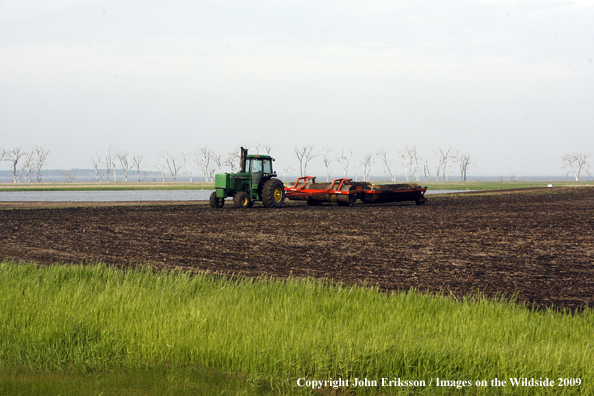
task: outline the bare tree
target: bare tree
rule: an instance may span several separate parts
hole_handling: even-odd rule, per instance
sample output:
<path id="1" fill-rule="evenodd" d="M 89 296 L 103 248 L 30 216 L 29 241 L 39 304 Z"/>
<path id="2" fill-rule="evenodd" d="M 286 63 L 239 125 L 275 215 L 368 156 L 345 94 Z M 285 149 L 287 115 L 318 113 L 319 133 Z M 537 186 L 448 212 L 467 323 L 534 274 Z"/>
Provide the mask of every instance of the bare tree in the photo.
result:
<path id="1" fill-rule="evenodd" d="M 41 181 L 41 170 L 46 161 L 49 154 L 50 150 L 44 146 L 40 146 L 36 145 L 33 150 L 35 157 L 35 164 L 36 180 L 39 184 Z"/>
<path id="2" fill-rule="evenodd" d="M 110 181 L 109 177 L 110 171 L 113 167 L 114 169 L 114 177 L 115 175 L 115 164 L 113 158 L 112 148 L 110 147 L 109 146 L 107 154 L 104 160 L 104 161 L 106 168 L 106 174 L 108 184 Z M 115 178 L 114 181 L 115 183 Z"/>
<path id="3" fill-rule="evenodd" d="M 392 181 L 396 181 L 396 177 L 394 173 L 392 172 L 391 168 L 392 164 L 391 163 L 388 159 L 388 155 L 387 150 L 383 149 L 378 151 L 376 154 L 380 159 L 390 176 L 390 180 Z"/>
<path id="4" fill-rule="evenodd" d="M 256 154 L 260 154 L 269 155 L 271 151 L 271 146 L 268 144 L 265 145 L 265 144 L 258 143 L 254 145 L 255 151 L 256 149 Z"/>
<path id="5" fill-rule="evenodd" d="M 211 151 L 207 146 L 203 146 L 198 148 L 197 154 L 197 162 L 204 176 L 204 181 L 207 182 L 209 181 L 210 171 L 212 158 Z"/>
<path id="6" fill-rule="evenodd" d="M 4 149 L 0 147 L 0 161 L 3 161 L 5 156 L 5 151 Z"/>
<path id="7" fill-rule="evenodd" d="M 366 153 L 362 158 L 360 162 L 363 168 L 363 181 L 370 181 L 371 165 L 374 163 L 372 159 L 373 159 L 373 154 L 371 153 Z"/>
<path id="8" fill-rule="evenodd" d="M 428 161 L 425 159 L 423 164 L 424 180 L 425 181 L 431 180 L 430 169 L 429 164 L 428 166 Z"/>
<path id="9" fill-rule="evenodd" d="M 314 148 L 314 145 L 307 145 L 302 147 L 294 146 L 295 155 L 299 162 L 300 176 L 306 176 L 307 166 L 310 161 L 318 155 L 312 153 Z"/>
<path id="10" fill-rule="evenodd" d="M 346 150 L 342 150 L 340 154 L 336 157 L 336 161 L 340 163 L 343 169 L 344 173 L 344 176 L 346 179 L 348 170 L 353 151 L 352 149 L 348 149 Z"/>
<path id="11" fill-rule="evenodd" d="M 238 170 L 241 157 L 241 147 L 246 147 L 246 145 L 240 144 L 234 148 L 234 150 L 227 153 L 224 161 L 223 165 L 229 166 L 231 173 L 234 173 L 237 168 Z"/>
<path id="12" fill-rule="evenodd" d="M 412 173 L 416 181 L 420 181 L 420 168 L 419 163 L 424 161 L 420 156 L 415 143 L 414 144 L 410 146 L 406 146 L 402 153 L 399 150 L 400 157 L 402 161 L 401 164 L 405 167 L 405 172 L 406 180 L 409 181 Z"/>
<path id="13" fill-rule="evenodd" d="M 225 165 L 229 167 L 232 174 L 233 173 L 234 173 L 236 168 L 239 161 L 237 155 L 233 155 L 235 154 L 231 152 L 229 152 L 223 163 Z"/>
<path id="14" fill-rule="evenodd" d="M 451 147 L 446 150 L 440 146 L 438 151 L 434 150 L 434 154 L 438 157 L 438 164 L 436 170 L 436 181 L 439 181 L 440 176 L 440 172 L 442 172 L 442 181 L 445 181 L 446 170 L 447 164 L 450 159 L 450 155 Z"/>
<path id="15" fill-rule="evenodd" d="M 445 181 L 447 181 L 449 180 L 449 176 L 451 172 L 451 170 L 454 164 L 458 163 L 459 160 L 457 156 L 453 155 L 450 155 L 447 169 L 447 173 L 445 177 Z"/>
<path id="16" fill-rule="evenodd" d="M 17 184 L 17 167 L 19 162 L 22 157 L 26 155 L 26 152 L 23 151 L 21 145 L 4 152 L 4 157 L 6 161 L 12 162 L 13 172 L 13 183 Z"/>
<path id="17" fill-rule="evenodd" d="M 116 167 L 115 158 L 118 156 L 116 151 L 113 150 L 111 146 L 110 146 L 108 150 L 109 152 L 108 156 L 111 162 L 111 167 L 113 170 L 113 182 L 117 182 L 117 175 L 116 171 L 117 171 Z"/>
<path id="18" fill-rule="evenodd" d="M 160 158 L 164 164 L 164 169 L 168 170 L 172 177 L 174 183 L 177 181 L 177 175 L 182 166 L 179 162 L 177 158 L 171 155 L 170 155 L 168 151 L 163 151 Z"/>
<path id="19" fill-rule="evenodd" d="M 360 162 L 358 167 L 356 167 L 355 172 L 355 181 L 358 182 L 358 173 L 361 168 L 364 165 L 361 163 Z"/>
<path id="20" fill-rule="evenodd" d="M 327 176 L 327 181 L 329 181 L 330 173 L 330 166 L 331 160 L 329 155 L 332 150 L 333 149 L 329 147 L 325 147 L 322 151 L 323 157 L 324 167 L 325 165 Z"/>
<path id="21" fill-rule="evenodd" d="M 591 154 L 583 152 L 583 153 L 566 154 L 562 157 L 563 165 L 562 169 L 569 168 L 567 175 L 573 173 L 576 181 L 579 181 L 580 176 L 582 172 L 589 174 L 590 166 L 588 162 L 588 158 L 589 158 Z"/>
<path id="22" fill-rule="evenodd" d="M 407 145 L 404 150 L 401 152 L 399 150 L 399 154 L 401 159 L 401 163 L 403 166 L 405 170 L 405 177 L 406 181 L 410 181 L 410 173 L 413 166 L 413 158 L 412 153 L 409 147 Z"/>
<path id="23" fill-rule="evenodd" d="M 214 183 L 215 174 L 216 172 L 221 170 L 223 164 L 222 160 L 221 155 L 213 151 L 210 152 L 212 166 L 210 174 L 210 178 Z"/>
<path id="24" fill-rule="evenodd" d="M 128 154 L 129 153 L 125 152 L 116 151 L 116 153 L 115 154 L 119 161 L 121 166 L 123 169 L 125 173 L 125 182 L 129 181 L 128 180 L 128 174 L 131 168 L 132 168 L 132 164 L 129 163 L 128 158 Z M 115 180 L 115 166 L 114 168 L 114 182 Z"/>
<path id="25" fill-rule="evenodd" d="M 142 161 L 143 157 L 144 156 L 137 155 L 133 155 L 132 159 L 133 165 L 131 165 L 135 168 L 136 168 L 138 180 L 139 183 L 141 181 L 140 176 L 140 165 Z"/>
<path id="26" fill-rule="evenodd" d="M 224 165 L 229 167 L 232 174 L 233 173 L 234 173 L 237 166 L 238 161 L 239 163 L 238 157 L 235 153 L 231 152 L 229 152 L 223 163 Z"/>
<path id="27" fill-rule="evenodd" d="M 96 153 L 97 159 L 91 158 L 95 172 L 95 182 L 99 182 L 100 178 L 100 173 L 98 169 L 99 166 L 101 162 L 101 159 L 99 155 L 97 154 Z M 102 174 L 101 176 L 101 181 L 102 179 Z"/>
<path id="28" fill-rule="evenodd" d="M 418 150 L 417 149 L 416 144 L 415 144 L 410 147 L 413 167 L 415 176 L 415 180 L 418 181 L 420 180 L 420 168 L 419 163 L 422 163 L 423 161 Z"/>
<path id="29" fill-rule="evenodd" d="M 515 176 L 512 174 L 511 176 L 507 178 L 502 176 L 499 177 L 498 180 L 504 182 L 514 182 L 518 181 L 519 178 L 516 176 Z"/>
<path id="30" fill-rule="evenodd" d="M 159 173 L 162 179 L 162 182 L 165 182 L 166 178 L 165 177 L 164 168 L 161 164 L 157 162 L 158 163 L 150 163 L 150 165 L 154 167 Z"/>
<path id="31" fill-rule="evenodd" d="M 70 183 L 75 179 L 75 175 L 71 173 L 67 170 L 65 170 L 62 172 L 64 176 L 65 177 L 67 182 Z"/>
<path id="32" fill-rule="evenodd" d="M 26 183 L 30 183 L 31 179 L 30 175 L 31 175 L 32 170 L 35 166 L 35 155 L 33 151 L 32 152 L 26 153 L 25 152 L 23 165 L 19 173 L 19 182 L 20 182 L 22 175 L 23 172 L 27 172 L 25 174 L 25 179 Z"/>
<path id="33" fill-rule="evenodd" d="M 286 180 L 286 176 L 288 172 L 288 171 L 293 170 L 294 170 L 293 168 L 289 167 L 288 168 L 284 168 L 283 171 L 283 184 Z"/>
<path id="34" fill-rule="evenodd" d="M 462 181 L 466 181 L 467 175 L 467 170 L 470 165 L 475 165 L 471 162 L 471 158 L 470 154 L 463 153 L 457 151 L 456 155 L 457 161 L 460 167 L 460 180 Z"/>
<path id="35" fill-rule="evenodd" d="M 190 183 L 192 182 L 192 175 L 191 170 L 189 166 L 186 153 L 182 151 L 181 153 L 180 151 L 181 158 L 182 156 L 183 164 L 186 169 L 186 173 L 188 174 Z"/>

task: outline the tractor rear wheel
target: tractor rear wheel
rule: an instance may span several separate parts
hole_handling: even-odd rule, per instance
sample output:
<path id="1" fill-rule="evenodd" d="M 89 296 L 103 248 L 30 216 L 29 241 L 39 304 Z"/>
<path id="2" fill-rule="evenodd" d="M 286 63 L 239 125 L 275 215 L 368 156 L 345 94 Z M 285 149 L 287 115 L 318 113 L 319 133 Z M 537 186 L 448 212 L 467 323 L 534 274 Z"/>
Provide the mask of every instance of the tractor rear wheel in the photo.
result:
<path id="1" fill-rule="evenodd" d="M 264 185 L 262 189 L 262 200 L 265 207 L 270 208 L 280 208 L 284 202 L 285 196 L 285 192 L 283 183 L 278 179 L 269 179 Z"/>
<path id="2" fill-rule="evenodd" d="M 210 198 L 209 203 L 211 208 L 222 208 L 224 205 L 224 198 L 219 198 L 216 196 L 216 192 L 213 192 L 210 196 Z"/>
<path id="3" fill-rule="evenodd" d="M 252 201 L 248 194 L 247 193 L 242 191 L 236 194 L 233 199 L 235 209 L 236 208 L 248 208 L 252 206 Z"/>

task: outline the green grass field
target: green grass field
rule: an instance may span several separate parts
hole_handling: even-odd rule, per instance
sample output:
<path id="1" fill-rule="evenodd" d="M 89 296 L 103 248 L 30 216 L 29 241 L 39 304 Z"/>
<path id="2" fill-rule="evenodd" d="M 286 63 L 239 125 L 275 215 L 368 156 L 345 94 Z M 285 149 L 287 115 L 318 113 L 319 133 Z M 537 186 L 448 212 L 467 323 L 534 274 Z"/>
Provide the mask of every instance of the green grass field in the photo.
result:
<path id="1" fill-rule="evenodd" d="M 344 287 L 313 280 L 253 280 L 174 272 L 154 272 L 148 268 L 126 271 L 101 265 L 85 266 L 57 265 L 45 267 L 3 261 L 0 272 L 0 394 L 53 394 L 100 394 L 315 394 L 311 390 L 295 385 L 298 379 L 316 380 L 368 378 L 381 384 L 381 378 L 426 381 L 425 387 L 349 387 L 341 390 L 359 394 L 410 394 L 547 394 L 594 393 L 594 347 L 593 342 L 594 316 L 591 310 L 573 314 L 549 310 L 535 311 L 504 300 L 495 301 L 482 298 L 457 299 L 414 292 L 385 295 L 372 288 Z M 580 379 L 580 386 L 556 387 L 490 387 L 492 378 Z M 435 378 L 472 382 L 472 386 L 457 389 L 453 386 L 435 387 Z M 488 386 L 475 386 L 476 381 L 487 381 Z M 328 387 L 321 394 L 332 394 Z"/>

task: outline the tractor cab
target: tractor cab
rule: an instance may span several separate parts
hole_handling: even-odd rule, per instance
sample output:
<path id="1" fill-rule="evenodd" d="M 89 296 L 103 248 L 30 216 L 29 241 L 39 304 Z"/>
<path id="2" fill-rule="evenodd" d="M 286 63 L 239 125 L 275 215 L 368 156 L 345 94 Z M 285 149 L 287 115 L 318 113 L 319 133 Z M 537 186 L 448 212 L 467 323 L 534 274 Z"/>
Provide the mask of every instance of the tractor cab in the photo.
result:
<path id="1" fill-rule="evenodd" d="M 262 156 L 249 156 L 246 160 L 246 172 L 253 173 L 262 173 L 267 176 L 273 173 L 272 168 L 272 159 L 266 155 L 266 157 Z"/>
<path id="2" fill-rule="evenodd" d="M 284 201 L 284 187 L 282 182 L 274 177 L 278 176 L 273 169 L 272 163 L 274 159 L 267 155 L 248 155 L 248 149 L 241 148 L 240 163 L 240 169 L 238 173 L 215 174 L 215 191 L 211 196 L 210 203 L 211 207 L 222 207 L 224 204 L 224 199 L 228 197 L 233 197 L 235 207 L 250 207 L 256 201 L 262 201 L 264 206 L 279 208 Z"/>
<path id="3" fill-rule="evenodd" d="M 246 157 L 245 166 L 245 173 L 250 173 L 252 180 L 252 187 L 259 186 L 263 183 L 272 177 L 277 175 L 273 173 L 272 163 L 273 159 L 268 156 L 251 155 Z"/>

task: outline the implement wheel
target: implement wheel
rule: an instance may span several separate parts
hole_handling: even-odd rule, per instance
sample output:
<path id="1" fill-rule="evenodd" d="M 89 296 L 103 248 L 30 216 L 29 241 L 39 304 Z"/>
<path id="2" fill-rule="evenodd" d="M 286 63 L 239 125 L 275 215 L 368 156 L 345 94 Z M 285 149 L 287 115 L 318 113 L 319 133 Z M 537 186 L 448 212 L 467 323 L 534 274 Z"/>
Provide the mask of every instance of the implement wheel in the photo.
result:
<path id="1" fill-rule="evenodd" d="M 219 198 L 216 196 L 216 192 L 213 192 L 210 196 L 209 204 L 211 208 L 222 208 L 224 205 L 224 198 Z"/>
<path id="2" fill-rule="evenodd" d="M 336 197 L 336 201 L 339 206 L 349 206 L 347 207 L 353 206 L 357 199 L 357 195 L 355 194 L 349 194 L 347 195 L 337 195 Z M 341 191 L 351 191 L 355 189 L 355 187 L 351 185 L 346 185 L 342 187 Z"/>
<path id="3" fill-rule="evenodd" d="M 365 204 L 369 204 L 372 202 L 373 198 L 374 197 L 370 194 L 362 193 L 359 196 L 360 201 Z M 370 191 L 370 188 L 366 186 L 361 189 L 364 191 Z"/>
<path id="4" fill-rule="evenodd" d="M 352 196 L 353 198 L 351 199 L 349 195 L 349 199 L 350 198 L 348 202 L 341 201 L 337 201 L 337 203 L 339 206 L 350 207 L 355 203 L 356 199 L 353 194 Z"/>
<path id="5" fill-rule="evenodd" d="M 242 191 L 236 194 L 233 199 L 234 207 L 237 208 L 247 208 L 251 207 L 253 203 L 251 199 L 247 193 Z"/>
<path id="6" fill-rule="evenodd" d="M 425 204 L 427 200 L 428 199 L 423 196 L 421 196 L 417 201 L 416 199 L 415 204 L 418 205 L 425 205 Z"/>
<path id="7" fill-rule="evenodd" d="M 262 200 L 265 207 L 270 208 L 280 208 L 284 202 L 285 196 L 285 192 L 283 183 L 278 179 L 269 179 L 264 185 L 262 189 Z"/>

